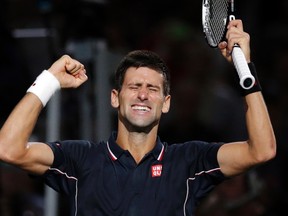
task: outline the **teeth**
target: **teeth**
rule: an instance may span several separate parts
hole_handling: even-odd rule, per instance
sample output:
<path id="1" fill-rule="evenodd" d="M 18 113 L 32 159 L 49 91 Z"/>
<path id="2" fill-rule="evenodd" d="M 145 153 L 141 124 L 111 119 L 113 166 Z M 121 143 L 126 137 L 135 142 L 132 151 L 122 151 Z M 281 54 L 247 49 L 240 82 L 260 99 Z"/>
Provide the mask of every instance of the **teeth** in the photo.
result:
<path id="1" fill-rule="evenodd" d="M 135 110 L 144 111 L 148 111 L 151 109 L 145 106 L 133 106 L 132 109 Z"/>

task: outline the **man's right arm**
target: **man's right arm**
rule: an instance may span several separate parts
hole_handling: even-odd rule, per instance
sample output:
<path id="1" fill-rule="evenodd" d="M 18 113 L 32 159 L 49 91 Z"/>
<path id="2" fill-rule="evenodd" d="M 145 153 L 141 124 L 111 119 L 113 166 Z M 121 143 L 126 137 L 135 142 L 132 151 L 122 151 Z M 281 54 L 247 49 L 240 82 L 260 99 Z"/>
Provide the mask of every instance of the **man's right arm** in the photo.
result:
<path id="1" fill-rule="evenodd" d="M 43 101 L 43 96 L 41 92 L 46 92 L 44 88 L 40 92 L 39 90 L 28 92 L 16 106 L 7 119 L 0 131 L 0 161 L 14 165 L 31 173 L 42 174 L 52 165 L 54 157 L 52 151 L 48 145 L 40 142 L 28 142 L 36 123 L 40 113 L 44 106 Z M 65 55 L 55 62 L 48 70 L 49 76 L 54 75 L 53 79 L 58 80 L 61 88 L 76 88 L 82 84 L 88 79 L 83 65 L 79 62 Z M 42 84 L 46 80 L 41 80 Z M 48 99 L 52 96 L 51 94 Z M 37 79 L 36 84 L 37 86 Z"/>

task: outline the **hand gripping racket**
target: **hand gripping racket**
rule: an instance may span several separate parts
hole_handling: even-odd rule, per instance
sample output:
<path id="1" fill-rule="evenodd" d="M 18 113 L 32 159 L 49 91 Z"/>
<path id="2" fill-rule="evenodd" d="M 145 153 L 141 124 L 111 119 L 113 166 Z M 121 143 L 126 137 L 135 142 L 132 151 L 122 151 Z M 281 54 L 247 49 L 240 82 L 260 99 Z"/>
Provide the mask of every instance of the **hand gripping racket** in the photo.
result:
<path id="1" fill-rule="evenodd" d="M 205 37 L 207 42 L 211 47 L 216 48 L 221 41 L 225 40 L 226 28 L 229 21 L 235 19 L 234 12 L 234 0 L 203 0 L 202 11 L 202 18 L 203 32 L 205 33 Z M 244 55 L 240 47 L 236 43 L 232 51 L 232 56 L 233 62 L 239 77 L 241 87 L 245 89 L 249 89 L 253 86 L 255 82 L 255 78 L 251 73 Z"/>

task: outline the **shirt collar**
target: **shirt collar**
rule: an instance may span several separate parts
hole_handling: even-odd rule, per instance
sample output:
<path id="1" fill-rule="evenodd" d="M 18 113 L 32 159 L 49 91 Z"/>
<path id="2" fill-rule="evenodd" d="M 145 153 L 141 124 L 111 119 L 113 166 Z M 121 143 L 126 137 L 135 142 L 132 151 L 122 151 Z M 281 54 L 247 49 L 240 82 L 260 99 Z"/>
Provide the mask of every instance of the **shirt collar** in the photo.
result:
<path id="1" fill-rule="evenodd" d="M 111 135 L 108 141 L 107 142 L 107 148 L 110 156 L 112 160 L 116 160 L 123 154 L 125 150 L 124 150 L 116 143 L 117 133 L 115 130 Z M 164 154 L 165 146 L 161 141 L 159 137 L 157 137 L 156 144 L 152 151 L 150 152 L 154 157 L 156 160 L 161 161 L 163 158 Z"/>

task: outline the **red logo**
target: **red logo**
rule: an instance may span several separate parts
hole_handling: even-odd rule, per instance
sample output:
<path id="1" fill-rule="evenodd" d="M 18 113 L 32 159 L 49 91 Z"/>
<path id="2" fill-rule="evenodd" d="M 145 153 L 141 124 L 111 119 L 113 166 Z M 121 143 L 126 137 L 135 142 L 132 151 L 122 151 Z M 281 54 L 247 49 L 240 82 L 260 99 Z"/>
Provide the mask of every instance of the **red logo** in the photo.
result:
<path id="1" fill-rule="evenodd" d="M 158 164 L 160 165 L 155 165 L 151 166 L 151 171 L 152 177 L 160 177 L 162 172 L 162 164 Z"/>

